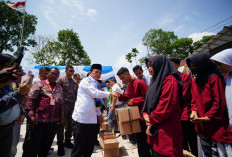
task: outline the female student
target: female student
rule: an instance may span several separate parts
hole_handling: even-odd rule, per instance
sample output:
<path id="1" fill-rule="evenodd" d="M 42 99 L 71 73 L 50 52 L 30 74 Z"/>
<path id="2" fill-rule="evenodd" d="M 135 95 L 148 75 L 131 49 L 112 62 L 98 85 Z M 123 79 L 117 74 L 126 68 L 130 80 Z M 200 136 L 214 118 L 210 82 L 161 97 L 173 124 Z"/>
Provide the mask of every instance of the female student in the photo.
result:
<path id="1" fill-rule="evenodd" d="M 225 92 L 227 106 L 229 118 L 230 124 L 231 129 L 232 127 L 232 94 L 231 96 L 232 92 L 232 48 L 230 48 L 222 51 L 212 57 L 211 58 L 211 59 L 217 66 L 222 73 L 226 74 L 225 81 L 226 85 Z M 229 144 L 224 144 L 224 148 L 227 148 L 223 150 L 230 150 L 231 155 L 232 153 L 232 145 L 231 143 Z M 222 146 L 223 146 L 222 144 L 218 143 L 218 147 L 219 147 L 223 148 Z M 225 151 L 224 152 L 225 154 Z"/>
<path id="2" fill-rule="evenodd" d="M 232 137 L 231 130 L 229 126 L 225 97 L 225 86 L 223 78 L 220 72 L 216 67 L 210 60 L 210 55 L 201 53 L 188 58 L 186 61 L 191 71 L 197 77 L 192 82 L 192 112 L 190 117 L 196 124 L 196 130 L 200 139 L 201 146 L 204 156 L 217 156 L 220 151 L 217 146 L 217 142 L 220 143 L 232 143 Z"/>
<path id="3" fill-rule="evenodd" d="M 146 63 L 148 67 L 149 72 L 152 76 L 152 80 L 147 92 L 143 110 L 143 116 L 146 122 L 147 126 L 147 135 L 148 133 L 147 142 L 153 147 L 153 157 L 162 157 L 166 156 L 173 157 L 179 157 L 183 156 L 182 144 L 183 138 L 181 124 L 181 105 L 180 105 L 183 100 L 182 89 L 182 83 L 181 78 L 177 70 L 174 66 L 165 56 L 161 55 L 157 55 L 149 58 Z"/>

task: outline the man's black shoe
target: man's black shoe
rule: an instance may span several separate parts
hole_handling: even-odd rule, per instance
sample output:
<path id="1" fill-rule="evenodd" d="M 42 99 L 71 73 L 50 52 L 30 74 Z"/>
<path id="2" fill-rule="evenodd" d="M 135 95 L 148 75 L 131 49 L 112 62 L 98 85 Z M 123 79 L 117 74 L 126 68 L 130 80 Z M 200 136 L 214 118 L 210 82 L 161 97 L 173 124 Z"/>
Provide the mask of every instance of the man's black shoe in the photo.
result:
<path id="1" fill-rule="evenodd" d="M 63 144 L 59 144 L 58 146 L 58 150 L 57 154 L 60 156 L 64 156 L 65 154 L 64 145 Z"/>
<path id="2" fill-rule="evenodd" d="M 70 140 L 65 140 L 64 144 L 64 148 L 65 147 L 72 149 L 73 147 L 73 145 Z"/>

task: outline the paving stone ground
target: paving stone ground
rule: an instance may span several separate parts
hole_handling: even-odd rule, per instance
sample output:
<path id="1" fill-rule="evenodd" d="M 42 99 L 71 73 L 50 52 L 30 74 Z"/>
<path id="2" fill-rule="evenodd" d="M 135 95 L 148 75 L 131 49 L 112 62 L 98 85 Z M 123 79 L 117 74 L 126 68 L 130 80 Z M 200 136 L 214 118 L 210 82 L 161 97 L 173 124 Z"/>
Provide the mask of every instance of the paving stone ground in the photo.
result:
<path id="1" fill-rule="evenodd" d="M 138 155 L 137 148 L 132 150 L 127 150 L 125 149 L 125 145 L 121 136 L 118 138 L 117 138 L 119 142 L 120 152 L 120 157 L 138 157 Z M 17 147 L 17 152 L 16 157 L 21 157 L 22 155 L 22 144 L 23 144 L 26 131 L 26 123 L 25 121 L 21 128 L 21 133 L 19 134 L 23 136 L 20 137 L 19 143 Z M 104 152 L 103 151 L 100 147 L 96 147 L 95 145 L 94 153 L 93 151 L 92 157 L 103 157 Z M 55 136 L 54 141 L 52 147 L 54 148 L 54 152 L 53 152 L 47 157 L 60 157 L 57 154 L 57 147 L 56 143 L 57 141 Z M 65 156 L 63 157 L 70 157 L 71 155 L 71 149 L 65 148 Z"/>

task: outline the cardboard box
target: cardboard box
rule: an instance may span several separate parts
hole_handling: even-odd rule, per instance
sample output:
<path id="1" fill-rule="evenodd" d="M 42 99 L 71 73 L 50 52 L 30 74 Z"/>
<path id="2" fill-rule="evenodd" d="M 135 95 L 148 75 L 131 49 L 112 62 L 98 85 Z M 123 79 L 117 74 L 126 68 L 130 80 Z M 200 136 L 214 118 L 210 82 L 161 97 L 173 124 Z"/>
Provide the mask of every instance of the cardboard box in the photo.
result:
<path id="1" fill-rule="evenodd" d="M 116 135 L 113 135 L 112 132 L 104 131 L 100 131 L 99 136 L 100 134 L 100 144 L 104 151 L 104 157 L 119 157 L 119 143 L 117 139 L 116 140 Z"/>
<path id="2" fill-rule="evenodd" d="M 137 107 L 120 108 L 116 110 L 116 113 L 119 126 L 121 135 L 125 135 L 137 133 L 141 132 L 140 120 L 140 116 L 138 107 L 136 106 Z"/>
<path id="3" fill-rule="evenodd" d="M 105 150 L 104 151 L 107 149 L 119 149 L 119 141 L 118 143 L 117 139 L 107 139 L 103 140 L 100 136 L 100 143 L 101 147 Z"/>
<path id="4" fill-rule="evenodd" d="M 120 131 L 121 135 L 125 135 L 137 133 L 141 132 L 140 121 L 141 120 L 134 120 L 130 122 L 122 122 L 124 123 L 119 122 Z"/>
<path id="5" fill-rule="evenodd" d="M 103 130 L 99 132 L 100 137 L 104 140 L 107 139 L 115 139 L 116 137 L 117 136 L 112 134 L 114 133 L 107 131 Z"/>
<path id="6" fill-rule="evenodd" d="M 119 152 L 119 148 L 114 148 L 116 149 L 105 149 L 104 152 L 104 157 L 119 157 L 120 153 Z"/>
<path id="7" fill-rule="evenodd" d="M 103 122 L 101 125 L 101 130 L 110 130 L 109 127 L 109 123 L 107 122 Z"/>

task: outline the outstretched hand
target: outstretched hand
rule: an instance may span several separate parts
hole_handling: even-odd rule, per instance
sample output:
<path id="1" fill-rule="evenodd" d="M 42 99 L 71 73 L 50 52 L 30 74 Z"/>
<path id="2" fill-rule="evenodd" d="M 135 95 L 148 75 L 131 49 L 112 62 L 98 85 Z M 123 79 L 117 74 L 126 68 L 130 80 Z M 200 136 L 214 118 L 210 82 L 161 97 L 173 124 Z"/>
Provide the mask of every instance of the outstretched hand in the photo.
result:
<path id="1" fill-rule="evenodd" d="M 120 95 L 120 93 L 116 92 L 112 92 L 111 94 L 113 97 L 117 97 L 117 99 Z"/>

